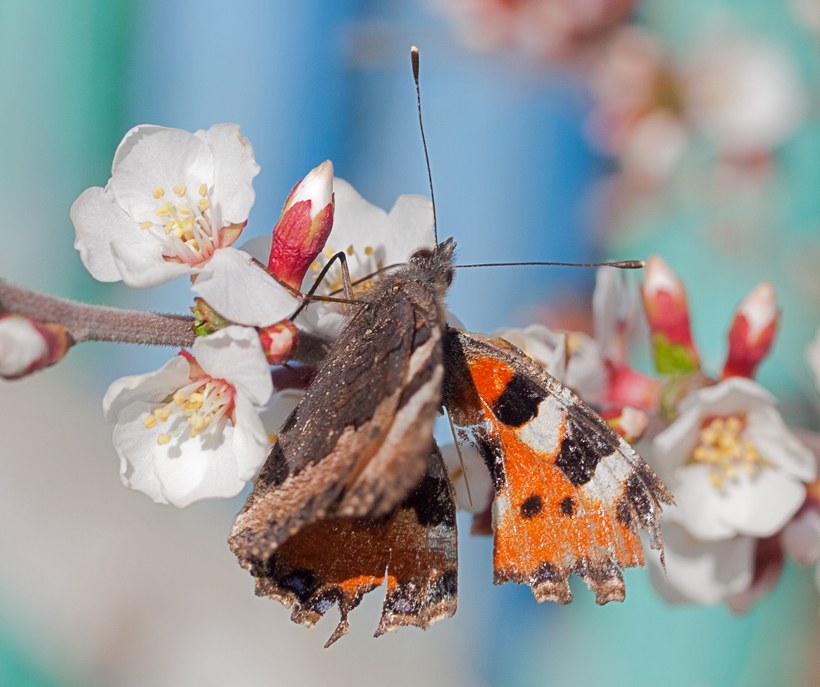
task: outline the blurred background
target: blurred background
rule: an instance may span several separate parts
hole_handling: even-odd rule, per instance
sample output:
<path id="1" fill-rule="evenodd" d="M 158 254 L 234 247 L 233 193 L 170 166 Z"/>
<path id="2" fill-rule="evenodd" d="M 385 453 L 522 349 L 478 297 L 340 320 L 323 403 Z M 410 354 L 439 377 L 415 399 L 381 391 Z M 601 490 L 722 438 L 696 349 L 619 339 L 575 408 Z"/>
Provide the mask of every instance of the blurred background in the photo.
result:
<path id="1" fill-rule="evenodd" d="M 758 379 L 777 395 L 790 425 L 817 430 L 817 394 L 802 353 L 820 323 L 820 235 L 819 0 L 415 0 L 54 0 L 0 1 L 0 237 L 0 276 L 52 294 L 103 304 L 184 313 L 192 296 L 183 282 L 145 291 L 93 281 L 74 250 L 69 206 L 86 187 L 106 184 L 116 144 L 132 125 L 154 123 L 193 131 L 220 122 L 239 122 L 261 166 L 246 238 L 271 232 L 290 188 L 325 158 L 370 201 L 388 210 L 400 193 L 429 194 L 408 55 L 411 43 L 421 49 L 424 114 L 442 237 L 455 236 L 461 262 L 643 258 L 658 251 L 688 284 L 695 332 L 707 369 L 718 370 L 734 307 L 762 279 L 775 283 L 784 313 L 778 342 Z M 170 351 L 86 343 L 60 366 L 19 382 L 0 382 L 0 685 L 24 686 L 321 685 L 666 685 L 682 687 L 819 684 L 818 596 L 810 573 L 789 567 L 775 591 L 742 618 L 723 608 L 668 607 L 652 590 L 645 570 L 628 570 L 626 603 L 597 607 L 582 584 L 570 606 L 537 605 L 528 588 L 492 587 L 490 538 L 469 538 L 469 521 L 461 522 L 459 612 L 425 633 L 410 628 L 373 640 L 382 599 L 374 592 L 351 617 L 351 634 L 326 651 L 321 648 L 335 625 L 332 617 L 310 632 L 293 624 L 280 604 L 254 598 L 252 579 L 236 563 L 224 542 L 242 497 L 175 510 L 123 488 L 100 402 L 107 385 L 117 377 L 157 369 Z M 558 328 L 589 329 L 593 270 L 556 268 L 498 268 L 459 272 L 449 305 L 472 331 L 539 322 Z"/>

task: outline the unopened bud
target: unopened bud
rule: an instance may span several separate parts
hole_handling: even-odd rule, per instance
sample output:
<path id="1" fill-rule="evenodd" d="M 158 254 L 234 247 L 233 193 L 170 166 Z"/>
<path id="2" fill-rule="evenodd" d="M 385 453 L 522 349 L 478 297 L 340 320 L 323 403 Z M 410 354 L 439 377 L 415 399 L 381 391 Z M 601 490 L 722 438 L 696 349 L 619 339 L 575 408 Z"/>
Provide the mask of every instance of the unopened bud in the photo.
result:
<path id="1" fill-rule="evenodd" d="M 299 289 L 305 274 L 312 263 L 323 249 L 331 230 L 333 222 L 333 167 L 329 159 L 313 170 L 293 189 L 286 202 L 279 221 L 274 230 L 268 267 L 278 277 L 294 288 Z"/>
<path id="2" fill-rule="evenodd" d="M 763 282 L 754 288 L 744 299 L 738 308 L 728 335 L 729 351 L 721 377 L 740 376 L 753 378 L 756 368 L 770 350 L 774 340 L 779 317 L 776 292 L 771 282 Z"/>
<path id="3" fill-rule="evenodd" d="M 643 283 L 641 288 L 643 300 L 651 335 L 657 369 L 661 374 L 690 373 L 700 368 L 697 352 L 692 341 L 686 293 L 683 283 L 659 256 L 653 255 L 648 259 Z"/>
<path id="4" fill-rule="evenodd" d="M 281 365 L 291 360 L 298 347 L 299 339 L 299 333 L 297 328 L 290 320 L 283 320 L 273 325 L 259 329 L 260 340 L 268 361 L 272 365 Z"/>
<path id="5" fill-rule="evenodd" d="M 0 376 L 7 379 L 17 379 L 54 364 L 63 358 L 73 343 L 71 335 L 60 325 L 39 323 L 19 315 L 0 316 Z"/>
<path id="6" fill-rule="evenodd" d="M 195 297 L 195 306 L 190 308 L 195 318 L 193 326 L 194 332 L 199 336 L 206 336 L 235 323 L 224 318 L 218 313 L 202 298 Z"/>

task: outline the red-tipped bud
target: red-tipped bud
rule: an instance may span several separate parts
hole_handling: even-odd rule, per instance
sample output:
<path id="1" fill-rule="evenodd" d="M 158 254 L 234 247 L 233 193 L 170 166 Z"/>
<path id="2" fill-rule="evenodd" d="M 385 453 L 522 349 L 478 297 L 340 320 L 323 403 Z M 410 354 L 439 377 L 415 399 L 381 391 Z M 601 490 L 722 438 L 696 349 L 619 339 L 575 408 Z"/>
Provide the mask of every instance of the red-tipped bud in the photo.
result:
<path id="1" fill-rule="evenodd" d="M 333 167 L 329 159 L 313 170 L 293 189 L 286 202 L 279 221 L 274 230 L 268 267 L 278 277 L 296 289 L 300 288 L 305 274 L 312 263 L 323 249 L 331 230 L 333 222 Z"/>
<path id="2" fill-rule="evenodd" d="M 6 379 L 17 379 L 54 364 L 63 358 L 73 343 L 71 335 L 60 325 L 39 323 L 19 315 L 0 316 L 0 376 Z"/>
<path id="3" fill-rule="evenodd" d="M 610 362 L 606 363 L 607 371 L 607 384 L 603 402 L 623 406 L 631 406 L 641 409 L 652 411 L 657 409 L 664 383 L 659 380 L 643 374 L 626 365 L 617 365 Z"/>
<path id="4" fill-rule="evenodd" d="M 698 356 L 692 340 L 685 287 L 683 283 L 659 256 L 653 255 L 648 260 L 641 289 L 644 305 L 651 334 L 657 370 L 663 374 L 670 374 L 678 372 L 693 372 L 699 368 Z"/>
<path id="5" fill-rule="evenodd" d="M 636 408 L 629 406 L 622 407 L 603 411 L 601 415 L 617 432 L 629 442 L 633 443 L 641 439 L 647 429 L 648 423 L 648 416 L 642 411 Z"/>
<path id="6" fill-rule="evenodd" d="M 722 378 L 737 376 L 752 378 L 758 365 L 768 353 L 773 343 L 779 318 L 779 310 L 777 306 L 777 295 L 773 285 L 769 282 L 762 282 L 748 294 L 737 309 L 734 320 L 728 334 L 729 350 L 722 374 Z"/>
<path id="7" fill-rule="evenodd" d="M 298 347 L 299 339 L 299 333 L 297 328 L 290 320 L 283 320 L 273 325 L 259 329 L 260 340 L 268 361 L 272 365 L 281 365 L 291 360 Z"/>

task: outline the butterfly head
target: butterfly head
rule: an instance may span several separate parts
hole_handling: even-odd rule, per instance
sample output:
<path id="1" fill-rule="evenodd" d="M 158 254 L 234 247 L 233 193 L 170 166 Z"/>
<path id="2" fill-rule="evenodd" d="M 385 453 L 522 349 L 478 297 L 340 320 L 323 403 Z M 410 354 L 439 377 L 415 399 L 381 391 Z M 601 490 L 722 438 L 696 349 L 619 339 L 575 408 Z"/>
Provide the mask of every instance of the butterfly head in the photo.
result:
<path id="1" fill-rule="evenodd" d="M 422 248 L 418 250 L 411 256 L 409 264 L 422 272 L 426 281 L 435 289 L 441 299 L 452 282 L 454 274 L 453 267 L 453 254 L 456 245 L 452 238 L 437 244 L 435 250 L 428 248 Z"/>

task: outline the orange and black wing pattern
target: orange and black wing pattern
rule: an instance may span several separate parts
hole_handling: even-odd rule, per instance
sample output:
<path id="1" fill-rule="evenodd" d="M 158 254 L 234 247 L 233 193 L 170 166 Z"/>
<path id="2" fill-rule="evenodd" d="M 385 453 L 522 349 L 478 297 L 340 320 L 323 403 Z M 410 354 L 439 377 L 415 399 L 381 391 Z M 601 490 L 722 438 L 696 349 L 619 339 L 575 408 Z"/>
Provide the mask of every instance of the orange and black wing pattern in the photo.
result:
<path id="1" fill-rule="evenodd" d="M 573 599 L 567 578 L 576 573 L 595 594 L 597 604 L 625 598 L 622 568 L 645 565 L 638 529 L 648 529 L 652 548 L 663 549 L 659 521 L 662 504 L 672 504 L 672 496 L 638 454 L 596 413 L 517 348 L 500 339 L 478 336 L 450 328 L 444 336 L 445 368 L 444 404 L 458 430 L 459 440 L 475 443 L 491 472 L 496 493 L 493 508 L 494 556 L 494 583 L 512 582 L 530 584 L 538 601 L 550 600 L 565 604 Z"/>
<path id="2" fill-rule="evenodd" d="M 386 595 L 376 636 L 395 630 L 404 624 L 425 628 L 455 613 L 457 589 L 457 540 L 454 501 L 439 449 L 434 445 L 429 457 L 427 472 L 421 482 L 389 515 L 376 519 L 336 518 L 314 522 L 289 538 L 267 559 L 250 556 L 239 560 L 254 575 L 257 595 L 271 597 L 293 608 L 292 621 L 311 627 L 334 605 L 338 605 L 341 619 L 326 647 L 348 632 L 348 613 L 361 602 L 364 595 L 386 583 Z"/>

